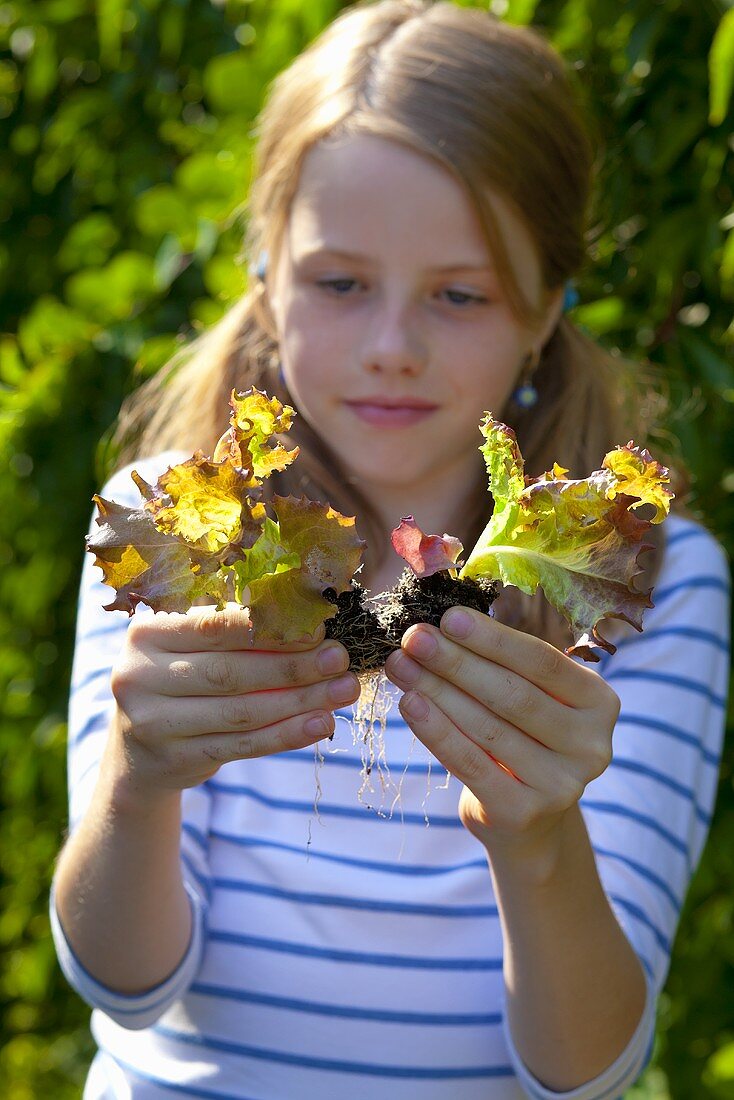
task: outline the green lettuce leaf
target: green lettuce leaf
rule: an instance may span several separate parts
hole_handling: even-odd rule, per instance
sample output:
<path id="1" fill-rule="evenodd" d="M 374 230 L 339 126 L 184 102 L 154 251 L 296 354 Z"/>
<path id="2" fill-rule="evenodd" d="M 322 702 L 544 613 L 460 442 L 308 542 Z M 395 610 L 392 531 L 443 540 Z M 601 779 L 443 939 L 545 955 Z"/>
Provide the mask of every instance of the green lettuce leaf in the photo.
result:
<path id="1" fill-rule="evenodd" d="M 250 607 L 255 644 L 293 641 L 316 630 L 321 623 L 336 614 L 336 606 L 322 595 L 326 589 L 332 589 L 338 594 L 347 590 L 360 561 L 365 544 L 357 535 L 354 518 L 343 516 L 326 505 L 303 498 L 275 496 L 271 504 L 277 517 L 278 546 L 285 554 L 277 564 L 290 563 L 283 568 L 271 569 L 248 582 L 249 591 L 241 596 Z"/>
<path id="2" fill-rule="evenodd" d="M 249 474 L 227 461 L 218 463 L 210 462 L 199 450 L 191 459 L 169 468 L 158 478 L 155 487 L 148 485 L 134 470 L 131 476 L 146 499 L 145 507 L 158 530 L 178 537 L 188 544 L 213 554 L 219 554 L 228 547 L 252 545 L 259 536 L 265 512 Z"/>
<path id="3" fill-rule="evenodd" d="M 643 609 L 653 606 L 649 592 L 640 592 L 632 582 L 641 571 L 638 562 L 639 553 L 651 547 L 641 541 L 651 524 L 665 519 L 672 496 L 667 470 L 631 442 L 606 454 L 600 470 L 581 480 L 567 479 L 567 471 L 557 465 L 534 480 L 525 477 L 523 461 L 513 431 L 486 414 L 480 426 L 486 442 L 480 448 L 485 458 L 494 505 L 493 516 L 459 572 L 459 577 L 495 579 L 533 595 L 539 585 L 550 603 L 567 619 L 575 639 L 568 651 L 597 661 L 593 649 L 602 648 L 613 654 L 616 648 L 599 633 L 598 624 L 605 617 L 622 619 L 641 631 Z M 644 505 L 652 506 L 653 515 L 646 520 L 633 513 Z"/>
<path id="4" fill-rule="evenodd" d="M 289 431 L 295 411 L 289 406 L 285 406 L 276 398 L 271 398 L 262 391 L 252 388 L 242 395 L 233 390 L 230 399 L 231 410 L 230 427 L 219 440 L 213 456 L 215 462 L 225 459 L 252 474 L 254 480 L 257 484 L 274 472 L 285 469 L 298 455 L 299 451 L 297 447 L 289 451 L 278 441 L 273 438 L 276 434 Z"/>
<path id="5" fill-rule="evenodd" d="M 235 594 L 238 601 L 247 602 L 244 598 L 250 584 L 266 575 L 286 572 L 291 569 L 300 569 L 301 560 L 298 554 L 284 545 L 282 540 L 280 526 L 277 522 L 267 517 L 264 522 L 262 532 L 252 547 L 244 552 L 243 560 L 234 562 L 231 568 L 235 578 Z"/>

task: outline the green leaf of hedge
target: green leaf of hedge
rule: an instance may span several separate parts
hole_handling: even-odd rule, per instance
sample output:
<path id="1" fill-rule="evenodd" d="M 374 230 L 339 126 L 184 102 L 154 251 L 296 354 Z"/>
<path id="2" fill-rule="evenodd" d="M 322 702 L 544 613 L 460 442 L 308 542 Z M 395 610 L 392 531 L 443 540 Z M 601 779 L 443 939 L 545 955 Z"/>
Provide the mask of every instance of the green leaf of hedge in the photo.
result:
<path id="1" fill-rule="evenodd" d="M 146 301 L 157 292 L 154 258 L 142 253 L 127 251 L 119 254 L 105 267 L 89 269 L 78 273 L 67 280 L 65 288 L 69 302 L 90 319 L 103 323 L 129 318 Z"/>
<path id="2" fill-rule="evenodd" d="M 732 90 L 734 86 L 734 7 L 723 15 L 714 36 L 709 55 L 710 95 L 710 103 L 709 120 L 712 125 L 718 125 L 724 121 L 727 113 Z"/>

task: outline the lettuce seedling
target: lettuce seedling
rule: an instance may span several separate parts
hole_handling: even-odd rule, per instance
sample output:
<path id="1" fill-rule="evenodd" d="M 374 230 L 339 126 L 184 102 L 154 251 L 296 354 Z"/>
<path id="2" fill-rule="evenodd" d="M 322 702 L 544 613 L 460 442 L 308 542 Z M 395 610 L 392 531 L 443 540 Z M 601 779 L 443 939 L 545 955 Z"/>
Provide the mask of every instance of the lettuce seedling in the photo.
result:
<path id="1" fill-rule="evenodd" d="M 143 498 L 140 508 L 130 509 L 96 495 L 99 530 L 87 539 L 87 549 L 96 555 L 95 564 L 102 568 L 104 582 L 116 589 L 116 598 L 104 608 L 132 613 L 140 602 L 157 611 L 184 612 L 197 603 L 213 603 L 221 610 L 229 600 L 250 607 L 252 643 L 289 642 L 313 633 L 336 609 L 322 593 L 344 593 L 359 565 L 365 544 L 357 535 L 354 518 L 341 515 L 326 504 L 292 496 L 264 499 L 263 484 L 273 472 L 285 469 L 298 456 L 298 447 L 288 451 L 274 436 L 288 431 L 295 411 L 254 388 L 241 395 L 232 390 L 230 426 L 219 441 L 211 459 L 199 451 L 183 463 L 169 467 L 152 487 L 134 470 L 131 475 Z"/>
<path id="2" fill-rule="evenodd" d="M 650 591 L 639 591 L 632 582 L 641 571 L 638 556 L 652 546 L 642 541 L 646 532 L 668 514 L 671 498 L 668 470 L 631 441 L 605 454 L 601 468 L 584 479 L 568 479 L 566 470 L 557 465 L 537 478 L 528 478 L 514 432 L 487 413 L 479 426 L 485 440 L 480 449 L 485 459 L 494 506 L 489 522 L 463 564 L 458 560 L 464 549 L 455 537 L 424 535 L 411 516 L 403 519 L 392 535 L 392 544 L 422 583 L 440 573 L 458 583 L 496 581 L 515 586 L 530 596 L 540 587 L 548 601 L 568 621 L 574 640 L 565 652 L 598 662 L 597 649 L 615 652 L 615 647 L 601 635 L 597 625 L 604 618 L 619 618 L 641 631 L 643 610 L 652 606 Z M 639 513 L 642 508 L 650 514 L 644 519 Z"/>

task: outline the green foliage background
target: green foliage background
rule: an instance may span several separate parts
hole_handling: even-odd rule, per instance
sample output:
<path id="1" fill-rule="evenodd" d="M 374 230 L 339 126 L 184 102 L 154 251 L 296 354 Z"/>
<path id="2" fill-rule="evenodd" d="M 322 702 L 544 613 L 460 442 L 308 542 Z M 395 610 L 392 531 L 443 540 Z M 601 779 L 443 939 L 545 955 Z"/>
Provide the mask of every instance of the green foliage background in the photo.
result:
<path id="1" fill-rule="evenodd" d="M 179 341 L 215 320 L 244 287 L 239 209 L 247 188 L 254 118 L 269 79 L 344 5 L 330 0 L 0 0 L 0 613 L 0 743 L 5 755 L 0 781 L 1 1094 L 16 1100 L 78 1097 L 91 1050 L 87 1009 L 67 988 L 54 962 L 46 911 L 50 876 L 66 822 L 64 737 L 76 595 L 91 496 L 104 476 L 98 445 L 126 393 L 167 358 Z M 714 0 L 494 0 L 490 7 L 509 22 L 537 24 L 574 67 L 604 148 L 597 221 L 575 318 L 613 349 L 663 366 L 675 407 L 668 428 L 694 474 L 697 506 L 731 553 L 734 549 L 734 185 L 731 91 L 734 80 L 734 1 Z M 639 1100 L 716 1100 L 734 1096 L 734 761 L 730 736 L 710 843 L 687 903 L 661 1011 L 654 1064 L 631 1094 Z"/>

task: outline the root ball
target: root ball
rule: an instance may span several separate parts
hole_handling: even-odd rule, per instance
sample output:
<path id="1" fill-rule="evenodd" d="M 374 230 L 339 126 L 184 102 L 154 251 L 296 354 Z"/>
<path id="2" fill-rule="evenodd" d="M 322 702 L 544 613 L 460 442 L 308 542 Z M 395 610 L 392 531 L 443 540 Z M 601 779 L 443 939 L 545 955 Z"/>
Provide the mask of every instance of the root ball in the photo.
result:
<path id="1" fill-rule="evenodd" d="M 444 612 L 454 605 L 461 605 L 487 613 L 498 594 L 500 585 L 496 582 L 455 579 L 443 571 L 424 578 L 419 578 L 407 567 L 393 590 L 372 599 L 358 582 L 353 581 L 350 590 L 337 596 L 332 589 L 323 593 L 337 608 L 337 615 L 325 622 L 326 637 L 334 638 L 344 645 L 350 656 L 350 669 L 359 675 L 382 668 L 389 653 L 398 648 L 403 634 L 411 626 L 422 622 L 438 627 Z"/>

